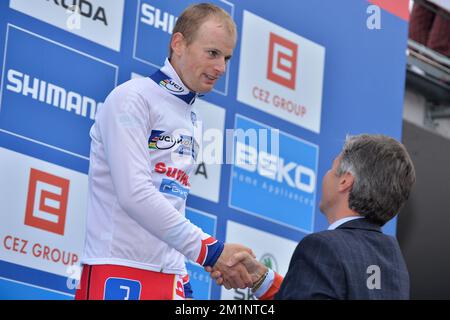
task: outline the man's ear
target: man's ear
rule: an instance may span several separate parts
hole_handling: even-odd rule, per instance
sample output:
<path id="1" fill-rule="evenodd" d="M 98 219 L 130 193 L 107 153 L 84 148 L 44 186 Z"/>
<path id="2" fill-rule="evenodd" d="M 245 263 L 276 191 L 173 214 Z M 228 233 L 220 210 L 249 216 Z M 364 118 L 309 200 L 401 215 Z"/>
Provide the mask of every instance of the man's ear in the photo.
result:
<path id="1" fill-rule="evenodd" d="M 352 189 L 354 182 L 354 177 L 351 173 L 347 172 L 346 172 L 339 178 L 338 191 L 341 192 L 349 191 Z"/>
<path id="2" fill-rule="evenodd" d="M 172 36 L 171 43 L 171 47 L 173 51 L 174 54 L 178 56 L 182 55 L 183 52 L 185 48 L 185 39 L 182 33 L 178 32 Z"/>

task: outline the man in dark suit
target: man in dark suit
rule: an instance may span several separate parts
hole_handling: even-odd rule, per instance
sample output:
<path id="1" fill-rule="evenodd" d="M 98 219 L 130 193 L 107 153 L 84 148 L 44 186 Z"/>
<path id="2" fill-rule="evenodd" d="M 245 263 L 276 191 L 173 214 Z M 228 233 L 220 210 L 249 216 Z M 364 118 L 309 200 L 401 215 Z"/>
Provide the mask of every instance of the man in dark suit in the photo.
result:
<path id="1" fill-rule="evenodd" d="M 244 263 L 253 280 L 253 291 L 258 298 L 265 299 L 409 299 L 409 275 L 397 241 L 394 237 L 383 234 L 380 227 L 395 216 L 408 198 L 411 188 L 415 181 L 415 171 L 411 160 L 404 146 L 394 139 L 380 135 L 361 135 L 348 137 L 341 153 L 336 157 L 331 168 L 324 176 L 322 186 L 322 198 L 320 202 L 320 210 L 325 214 L 330 225 L 328 230 L 308 235 L 299 243 L 292 257 L 288 271 L 284 279 L 260 263 L 247 253 L 237 253 L 228 261 L 229 267 L 239 262 Z M 212 272 L 211 276 L 227 288 L 233 287 L 233 283 L 221 277 L 219 272 Z"/>

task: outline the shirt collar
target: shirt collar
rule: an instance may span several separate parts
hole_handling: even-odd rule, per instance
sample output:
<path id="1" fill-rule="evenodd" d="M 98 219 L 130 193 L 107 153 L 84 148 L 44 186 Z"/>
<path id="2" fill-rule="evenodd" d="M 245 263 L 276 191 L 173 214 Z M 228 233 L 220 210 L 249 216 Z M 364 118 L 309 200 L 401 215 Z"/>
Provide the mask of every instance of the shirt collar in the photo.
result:
<path id="1" fill-rule="evenodd" d="M 185 84 L 184 84 L 179 76 L 170 62 L 168 58 L 166 58 L 164 64 L 164 65 L 160 70 L 179 84 L 185 88 L 185 90 L 190 91 Z"/>
<path id="2" fill-rule="evenodd" d="M 351 217 L 346 217 L 338 220 L 331 224 L 328 228 L 328 230 L 333 230 L 337 228 L 341 225 L 349 221 L 355 220 L 358 219 L 365 218 L 361 216 L 349 216 Z"/>
<path id="3" fill-rule="evenodd" d="M 182 81 L 170 62 L 167 57 L 163 67 L 152 75 L 149 77 L 161 86 L 167 90 L 173 95 L 179 98 L 187 103 L 187 104 L 192 105 L 197 97 L 202 97 L 198 93 L 190 91 L 187 87 Z"/>

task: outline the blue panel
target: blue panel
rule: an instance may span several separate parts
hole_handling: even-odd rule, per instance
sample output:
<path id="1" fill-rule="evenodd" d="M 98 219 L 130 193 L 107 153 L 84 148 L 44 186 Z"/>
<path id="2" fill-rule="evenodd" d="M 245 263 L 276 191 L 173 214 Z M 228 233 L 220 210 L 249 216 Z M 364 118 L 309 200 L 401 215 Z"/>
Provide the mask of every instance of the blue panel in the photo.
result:
<path id="1" fill-rule="evenodd" d="M 301 139 L 279 132 L 279 154 L 271 157 L 270 161 L 262 158 L 262 152 L 271 153 L 260 146 L 262 140 L 257 141 L 256 145 L 249 147 L 253 149 L 247 162 L 241 165 L 234 164 L 232 169 L 230 199 L 230 205 L 245 212 L 276 222 L 288 227 L 292 227 L 307 232 L 311 232 L 313 228 L 313 219 L 315 210 L 315 198 L 318 152 L 318 147 Z M 267 130 L 268 147 L 271 145 L 271 128 L 237 115 L 235 128 L 245 130 Z M 236 143 L 250 143 L 236 139 L 234 148 L 235 156 L 234 161 L 239 161 L 239 152 L 236 147 Z"/>
<path id="2" fill-rule="evenodd" d="M 66 295 L 51 291 L 45 289 L 11 281 L 2 279 L 0 279 L 0 299 L 3 300 L 73 300 L 73 296 Z"/>
<path id="3" fill-rule="evenodd" d="M 211 280 L 208 273 L 204 269 L 198 265 L 189 261 L 187 264 L 187 269 L 192 287 L 193 291 L 194 299 L 199 300 L 206 300 L 211 298 Z M 216 234 L 216 219 L 214 216 L 191 209 L 187 208 L 186 211 L 186 218 L 199 227 L 205 232 L 213 236 L 217 235 Z"/>
<path id="4" fill-rule="evenodd" d="M 9 279 L 14 282 L 25 283 L 31 284 L 34 287 L 53 290 L 70 295 L 74 295 L 76 290 L 69 288 L 68 283 L 68 278 L 50 273 L 38 270 L 7 262 L 0 260 L 0 278 Z M 22 291 L 26 291 L 27 287 L 20 287 Z M 0 289 L 3 291 L 7 289 Z"/>
<path id="5" fill-rule="evenodd" d="M 6 131 L 88 158 L 90 146 L 89 133 L 97 107 L 115 86 L 116 82 L 116 68 L 93 57 L 89 57 L 78 51 L 67 48 L 27 31 L 9 25 L 6 44 L 5 71 L 2 78 L 2 100 L 0 118 L 0 128 Z"/>

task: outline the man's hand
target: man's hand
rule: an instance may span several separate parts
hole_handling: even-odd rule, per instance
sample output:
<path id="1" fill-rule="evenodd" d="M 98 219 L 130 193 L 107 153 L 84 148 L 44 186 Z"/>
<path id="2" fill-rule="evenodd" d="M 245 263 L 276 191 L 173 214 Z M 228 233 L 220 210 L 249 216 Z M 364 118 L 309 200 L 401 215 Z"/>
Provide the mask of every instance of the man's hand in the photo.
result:
<path id="1" fill-rule="evenodd" d="M 256 260 L 254 254 L 247 251 L 242 251 L 234 254 L 230 257 L 226 263 L 227 267 L 232 268 L 240 265 L 244 267 L 248 273 L 250 277 L 252 284 L 256 283 L 263 275 L 267 272 L 268 268 Z M 221 271 L 214 268 L 207 267 L 205 271 L 210 272 L 211 278 L 215 280 L 218 285 L 222 285 L 223 284 L 226 289 L 237 288 L 242 288 L 236 286 L 234 282 L 228 280 L 227 276 L 222 274 Z"/>
<path id="2" fill-rule="evenodd" d="M 241 254 L 245 254 L 251 257 L 254 257 L 252 250 L 246 247 L 239 244 L 225 244 L 224 249 L 222 253 L 213 268 L 210 267 L 204 268 L 209 272 L 213 271 L 218 273 L 222 277 L 226 284 L 226 289 L 233 288 L 239 288 L 243 289 L 252 286 L 253 284 L 252 278 L 244 265 L 238 261 L 230 265 L 229 262 L 234 255 Z"/>

